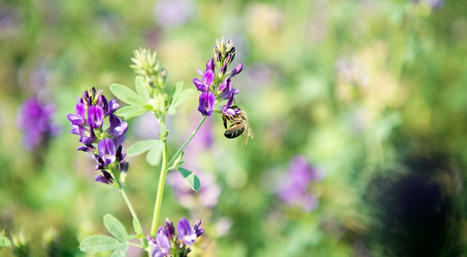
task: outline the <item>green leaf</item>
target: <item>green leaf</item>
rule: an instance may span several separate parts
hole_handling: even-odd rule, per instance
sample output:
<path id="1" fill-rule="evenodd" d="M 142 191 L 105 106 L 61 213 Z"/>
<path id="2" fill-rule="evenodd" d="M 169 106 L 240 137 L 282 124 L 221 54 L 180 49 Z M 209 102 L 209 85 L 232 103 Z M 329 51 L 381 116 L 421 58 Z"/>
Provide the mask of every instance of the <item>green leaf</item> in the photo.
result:
<path id="1" fill-rule="evenodd" d="M 198 191 L 199 190 L 201 185 L 200 182 L 199 178 L 191 171 L 181 167 L 179 167 L 178 170 L 185 180 L 186 181 L 187 181 L 190 186 L 194 191 Z"/>
<path id="2" fill-rule="evenodd" d="M 192 89 L 187 89 L 183 90 L 183 81 L 181 81 L 177 83 L 174 91 L 171 97 L 170 105 L 167 113 L 171 115 L 176 113 L 176 107 L 182 103 L 184 99 L 188 97 L 193 91 Z"/>
<path id="3" fill-rule="evenodd" d="M 125 106 L 118 109 L 115 114 L 125 119 L 129 119 L 134 117 L 139 116 L 149 110 L 144 107 L 145 106 Z"/>
<path id="4" fill-rule="evenodd" d="M 142 227 L 138 220 L 137 219 L 133 219 L 133 227 L 135 232 L 139 235 L 143 235 Z"/>
<path id="5" fill-rule="evenodd" d="M 11 246 L 10 240 L 6 237 L 4 236 L 0 236 L 0 249 L 8 247 L 12 247 Z"/>
<path id="6" fill-rule="evenodd" d="M 134 91 L 127 87 L 123 85 L 116 83 L 112 83 L 110 86 L 110 90 L 112 93 L 114 95 L 119 99 L 124 102 L 130 105 L 144 105 L 145 103 L 142 99 L 138 97 L 138 96 Z"/>
<path id="7" fill-rule="evenodd" d="M 80 249 L 85 252 L 90 253 L 94 253 L 104 251 L 108 251 L 116 249 L 122 247 L 122 243 L 112 237 L 103 235 L 93 235 L 89 237 L 80 242 Z"/>
<path id="8" fill-rule="evenodd" d="M 141 76 L 137 76 L 135 80 L 135 84 L 136 90 L 138 97 L 144 101 L 147 104 L 150 99 L 150 95 L 148 89 L 145 84 Z"/>
<path id="9" fill-rule="evenodd" d="M 111 257 L 126 257 L 126 253 L 128 249 L 128 245 L 123 245 L 123 246 L 117 249 L 112 253 Z"/>
<path id="10" fill-rule="evenodd" d="M 142 141 L 138 141 L 131 145 L 127 150 L 127 154 L 130 156 L 135 156 L 145 152 L 153 148 L 156 144 L 160 144 L 160 141 L 158 140 L 140 140 Z"/>
<path id="11" fill-rule="evenodd" d="M 123 242 L 126 242 L 128 234 L 127 233 L 125 228 L 121 222 L 116 218 L 110 214 L 106 214 L 103 219 L 104 223 L 105 226 L 109 233 L 113 235 L 116 238 Z"/>
<path id="12" fill-rule="evenodd" d="M 131 241 L 130 240 L 138 238 L 138 235 L 134 234 L 131 234 L 127 236 L 127 241 Z"/>
<path id="13" fill-rule="evenodd" d="M 152 166 L 156 166 L 160 163 L 162 148 L 162 144 L 158 141 L 159 143 L 152 146 L 146 156 L 146 159 L 148 163 Z"/>

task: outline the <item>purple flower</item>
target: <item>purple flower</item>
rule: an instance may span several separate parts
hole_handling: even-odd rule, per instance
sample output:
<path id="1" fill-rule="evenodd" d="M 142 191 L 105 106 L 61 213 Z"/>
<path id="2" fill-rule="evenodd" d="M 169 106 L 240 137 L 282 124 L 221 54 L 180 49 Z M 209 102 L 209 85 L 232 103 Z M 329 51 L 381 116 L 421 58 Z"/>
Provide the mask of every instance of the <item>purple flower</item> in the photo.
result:
<path id="1" fill-rule="evenodd" d="M 318 203 L 316 198 L 308 189 L 311 181 L 321 180 L 322 176 L 317 169 L 309 166 L 304 156 L 296 156 L 292 161 L 288 172 L 283 182 L 283 186 L 278 190 L 278 195 L 281 200 L 288 205 L 295 205 L 302 206 L 305 210 L 309 211 L 317 207 Z"/>
<path id="2" fill-rule="evenodd" d="M 95 177 L 95 181 L 107 184 L 111 184 L 113 180 L 111 174 L 106 171 L 102 171 L 102 174 Z"/>
<path id="3" fill-rule="evenodd" d="M 230 71 L 229 77 L 232 78 L 241 72 L 243 68 L 243 64 L 238 64 L 234 69 Z"/>
<path id="4" fill-rule="evenodd" d="M 231 79 L 243 70 L 243 65 L 239 64 L 233 69 L 230 72 L 226 73 L 227 68 L 231 63 L 235 56 L 235 48 L 230 40 L 225 41 L 222 39 L 221 41 L 217 41 L 216 47 L 214 48 L 215 58 L 211 58 L 206 64 L 206 69 L 202 74 L 200 71 L 201 79 L 197 78 L 193 78 L 193 82 L 199 92 L 200 91 L 198 111 L 205 116 L 210 116 L 212 113 L 217 100 L 223 101 L 224 100 L 228 100 L 228 104 L 224 105 L 221 111 L 226 111 L 231 105 L 234 99 L 234 96 L 239 93 L 238 89 L 232 87 L 232 83 Z"/>
<path id="5" fill-rule="evenodd" d="M 205 116 L 210 116 L 212 113 L 213 112 L 216 99 L 214 94 L 211 92 L 204 92 L 200 94 L 199 99 L 199 104 L 198 111 L 202 113 Z"/>
<path id="6" fill-rule="evenodd" d="M 52 123 L 52 116 L 54 112 L 54 106 L 51 104 L 44 104 L 39 101 L 36 96 L 29 99 L 22 105 L 18 120 L 20 129 L 23 131 L 23 143 L 26 149 L 31 150 L 38 148 L 38 147 L 46 145 L 51 136 L 56 135 L 58 131 L 58 127 Z"/>
<path id="7" fill-rule="evenodd" d="M 194 225 L 193 228 L 195 232 L 196 236 L 196 237 L 200 237 L 204 232 L 204 229 L 202 228 L 200 228 L 201 222 L 200 218 Z"/>
<path id="8" fill-rule="evenodd" d="M 154 249 L 152 253 L 152 257 L 163 257 L 169 255 L 170 251 L 171 245 L 170 241 L 165 232 L 163 228 L 161 226 L 158 231 L 156 237 L 156 239 L 149 237 L 148 238 L 149 243 L 154 247 Z"/>
<path id="9" fill-rule="evenodd" d="M 184 243 L 188 245 L 192 245 L 196 239 L 197 238 L 197 234 L 194 228 L 191 227 L 187 219 L 183 218 L 178 222 L 177 229 L 178 239 L 179 239 Z"/>
<path id="10" fill-rule="evenodd" d="M 172 239 L 175 234 L 175 228 L 172 222 L 167 218 L 166 219 L 164 229 L 164 231 L 166 235 L 169 239 L 170 240 Z"/>
<path id="11" fill-rule="evenodd" d="M 94 105 L 90 107 L 88 111 L 88 122 L 90 127 L 93 128 L 97 128 L 101 127 L 103 123 L 104 113 L 102 106 Z"/>
<path id="12" fill-rule="evenodd" d="M 98 149 L 99 157 L 103 160 L 104 164 L 104 165 L 108 165 L 116 160 L 116 151 L 114 142 L 111 139 L 107 138 L 103 138 L 98 144 Z"/>
<path id="13" fill-rule="evenodd" d="M 102 95 L 102 91 L 93 89 L 84 92 L 75 107 L 75 114 L 68 114 L 67 116 L 71 124 L 71 133 L 81 136 L 79 140 L 84 146 L 79 147 L 78 150 L 90 153 L 97 162 L 95 170 L 101 170 L 101 174 L 95 178 L 96 181 L 108 184 L 112 183 L 114 177 L 113 172 L 127 173 L 129 165 L 125 160 L 126 153 L 123 150 L 122 144 L 125 138 L 125 134 L 128 128 L 128 124 L 113 114 L 119 108 L 119 104 L 113 99 L 109 101 Z M 108 128 L 104 130 L 104 120 L 108 120 Z"/>
<path id="14" fill-rule="evenodd" d="M 202 74 L 201 80 L 197 78 L 193 78 L 193 82 L 199 91 L 204 92 L 210 91 L 209 90 L 214 78 L 214 67 L 213 60 L 212 58 L 207 62 L 206 66 L 206 70 Z"/>
<path id="15" fill-rule="evenodd" d="M 175 229 L 172 223 L 167 219 L 164 226 L 160 226 L 155 238 L 148 236 L 147 238 L 149 245 L 153 248 L 152 257 L 161 257 L 168 256 L 173 248 L 175 253 L 176 252 L 180 254 L 179 256 L 186 256 L 192 250 L 188 247 L 194 243 L 196 239 L 204 233 L 204 229 L 200 228 L 201 222 L 199 219 L 192 228 L 189 223 L 187 219 L 183 218 L 179 222 L 177 226 L 177 237 L 175 237 Z"/>

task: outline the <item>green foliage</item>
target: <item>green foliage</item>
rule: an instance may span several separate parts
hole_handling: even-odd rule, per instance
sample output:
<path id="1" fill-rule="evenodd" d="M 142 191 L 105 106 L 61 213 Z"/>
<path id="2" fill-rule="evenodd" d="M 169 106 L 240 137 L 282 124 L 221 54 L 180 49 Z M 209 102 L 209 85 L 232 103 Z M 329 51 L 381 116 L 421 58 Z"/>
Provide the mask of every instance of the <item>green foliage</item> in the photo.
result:
<path id="1" fill-rule="evenodd" d="M 137 236 L 144 236 L 143 233 L 142 227 L 140 223 L 137 219 L 133 219 L 132 223 L 133 225 L 134 230 L 137 234 Z"/>
<path id="2" fill-rule="evenodd" d="M 121 222 L 113 216 L 109 214 L 106 214 L 103 219 L 104 224 L 108 232 L 121 241 L 124 242 L 128 239 L 128 235 L 125 228 Z"/>
<path id="3" fill-rule="evenodd" d="M 127 154 L 130 156 L 135 156 L 143 153 L 154 148 L 156 145 L 160 145 L 161 144 L 159 140 L 151 139 L 149 140 L 144 140 L 138 141 L 129 146 L 127 150 Z"/>
<path id="4" fill-rule="evenodd" d="M 88 237 L 81 242 L 80 245 L 80 249 L 85 252 L 90 253 L 95 253 L 103 251 L 108 251 L 117 249 L 122 247 L 123 244 L 115 238 L 103 235 L 91 235 L 93 236 Z"/>
<path id="5" fill-rule="evenodd" d="M 80 249 L 85 252 L 90 253 L 95 253 L 105 251 L 112 251 L 113 249 L 112 257 L 124 257 L 129 246 L 127 241 L 131 239 L 131 238 L 127 233 L 125 228 L 121 222 L 113 216 L 109 214 L 106 214 L 103 219 L 104 224 L 107 230 L 113 237 L 108 236 L 104 235 L 93 235 L 83 240 L 80 244 Z"/>
<path id="6" fill-rule="evenodd" d="M 149 110 L 146 107 L 142 106 L 125 106 L 120 108 L 116 111 L 116 115 L 117 115 L 127 120 L 141 115 L 147 111 Z"/>
<path id="7" fill-rule="evenodd" d="M 145 103 L 149 102 L 150 98 L 150 93 L 147 86 L 145 84 L 142 77 L 141 76 L 137 76 L 135 79 L 135 85 L 137 94 L 139 98 L 143 100 L 144 104 Z"/>
<path id="8" fill-rule="evenodd" d="M 201 186 L 200 179 L 191 171 L 181 167 L 179 167 L 178 170 L 185 180 L 190 186 L 194 191 L 199 191 L 199 190 Z"/>
<path id="9" fill-rule="evenodd" d="M 178 81 L 174 89 L 170 98 L 170 103 L 168 111 L 168 114 L 171 115 L 176 113 L 176 107 L 179 105 L 188 97 L 193 93 L 193 89 L 183 89 L 183 81 Z"/>
<path id="10" fill-rule="evenodd" d="M 116 83 L 112 83 L 109 87 L 109 88 L 113 95 L 123 102 L 129 105 L 136 106 L 144 105 L 146 102 L 138 95 L 132 90 L 126 86 Z"/>
<path id="11" fill-rule="evenodd" d="M 162 143 L 158 140 L 140 140 L 142 141 L 138 141 L 133 144 L 128 148 L 127 153 L 130 156 L 134 156 L 147 152 L 146 157 L 147 162 L 152 166 L 156 166 L 160 163 L 162 150 Z"/>
<path id="12" fill-rule="evenodd" d="M 11 243 L 9 239 L 5 236 L 3 235 L 5 234 L 4 231 L 0 233 L 0 249 L 5 248 L 11 247 Z"/>
<path id="13" fill-rule="evenodd" d="M 163 147 L 159 140 L 157 144 L 153 144 L 152 146 L 149 150 L 146 156 L 146 160 L 149 164 L 153 166 L 157 166 L 160 162 L 161 161 L 162 147 Z"/>

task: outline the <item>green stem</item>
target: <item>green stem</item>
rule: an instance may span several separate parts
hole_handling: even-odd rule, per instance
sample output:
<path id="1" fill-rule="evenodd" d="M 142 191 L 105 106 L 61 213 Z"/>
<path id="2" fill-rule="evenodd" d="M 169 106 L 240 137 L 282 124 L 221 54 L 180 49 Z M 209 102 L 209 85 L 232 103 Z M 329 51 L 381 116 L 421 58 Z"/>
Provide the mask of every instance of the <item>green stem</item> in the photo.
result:
<path id="1" fill-rule="evenodd" d="M 167 143 L 166 141 L 167 131 L 165 127 L 165 115 L 160 120 L 160 139 L 162 143 L 162 159 L 160 173 L 159 181 L 157 191 L 156 200 L 154 208 L 152 223 L 151 228 L 151 236 L 155 237 L 157 232 L 157 224 L 159 217 L 160 210 L 165 183 L 165 179 L 167 174 Z"/>
<path id="2" fill-rule="evenodd" d="M 206 116 L 204 116 L 200 121 L 195 129 L 191 135 L 177 150 L 175 154 L 174 154 L 169 162 L 167 162 L 167 149 L 166 134 L 167 136 L 165 125 L 165 117 L 162 117 L 160 125 L 161 141 L 163 146 L 162 153 L 162 160 L 159 180 L 156 198 L 153 215 L 151 230 L 151 236 L 155 237 L 157 232 L 158 225 L 157 223 L 159 218 L 160 210 L 164 188 L 165 180 L 168 170 L 173 167 L 173 163 L 196 134 L 206 119 Z"/>
<path id="3" fill-rule="evenodd" d="M 174 163 L 173 163 L 178 157 L 193 138 L 201 127 L 205 120 L 206 120 L 207 116 L 203 116 L 196 128 L 191 135 L 177 150 L 175 154 L 174 154 L 169 162 L 169 163 L 168 167 L 172 167 Z"/>
<path id="4" fill-rule="evenodd" d="M 130 201 L 130 200 L 126 194 L 124 188 L 123 190 L 123 186 L 122 188 L 121 186 L 119 190 L 125 200 L 126 205 L 127 205 L 129 210 L 130 210 L 131 215 L 135 221 L 137 227 L 136 229 L 140 231 L 144 234 L 142 231 L 143 231 L 143 228 L 141 227 L 141 223 L 138 218 L 138 216 L 133 208 L 133 206 Z M 143 242 L 145 241 L 143 240 L 142 240 Z"/>

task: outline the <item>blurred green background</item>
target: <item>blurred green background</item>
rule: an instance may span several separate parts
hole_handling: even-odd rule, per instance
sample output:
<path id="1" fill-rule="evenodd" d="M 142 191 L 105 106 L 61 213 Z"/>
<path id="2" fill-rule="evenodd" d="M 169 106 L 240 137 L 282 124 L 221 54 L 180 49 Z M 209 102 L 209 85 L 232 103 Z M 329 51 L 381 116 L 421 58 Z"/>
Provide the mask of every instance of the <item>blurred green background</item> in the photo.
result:
<path id="1" fill-rule="evenodd" d="M 29 244 L 30 256 L 86 256 L 78 250 L 79 240 L 93 233 L 105 233 L 101 216 L 110 212 L 131 227 L 131 217 L 118 193 L 108 186 L 94 182 L 93 159 L 77 150 L 79 138 L 68 133 L 69 125 L 65 115 L 74 111 L 75 100 L 90 86 L 101 87 L 109 98 L 108 84 L 117 82 L 133 86 L 134 74 L 129 67 L 133 49 L 144 47 L 155 50 L 168 73 L 169 86 L 182 79 L 189 88 L 197 69 L 203 69 L 217 38 L 232 39 L 237 48 L 236 63 L 244 63 L 243 71 L 232 83 L 241 90 L 235 101 L 248 113 L 256 137 L 245 147 L 239 140 L 224 139 L 222 122 L 219 116 L 212 116 L 206 126 L 212 127 L 213 145 L 198 147 L 203 142 L 197 140 L 186 162 L 195 166 L 194 171 L 209 176 L 201 184 L 211 184 L 209 204 L 204 204 L 201 195 L 180 199 L 169 182 L 163 203 L 162 216 L 175 220 L 186 216 L 191 222 L 200 217 L 207 232 L 191 256 L 416 256 L 395 239 L 408 238 L 414 248 L 432 233 L 439 235 L 438 226 L 450 240 L 438 241 L 446 256 L 460 256 L 467 250 L 466 209 L 464 183 L 467 160 L 467 4 L 462 1 L 382 1 L 370 0 L 218 1 L 170 0 L 156 1 L 90 0 L 70 1 L 48 0 L 0 0 L 0 231 L 4 229 L 9 237 L 22 233 Z M 22 132 L 18 129 L 17 118 L 21 103 L 32 96 L 55 105 L 54 122 L 60 125 L 62 131 L 50 140 L 49 145 L 27 152 L 22 143 Z M 304 155 L 311 166 L 319 169 L 325 178 L 310 184 L 309 192 L 316 196 L 319 205 L 311 211 L 283 204 L 276 192 L 296 155 Z M 148 166 L 143 157 L 129 158 L 128 192 L 147 230 L 150 224 L 159 168 Z M 197 111 L 198 97 L 194 94 L 184 102 L 176 116 L 169 120 L 171 154 L 193 128 L 201 116 Z M 126 148 L 134 141 L 157 136 L 157 123 L 147 116 L 129 121 Z M 418 226 L 404 226 L 402 219 L 392 219 L 386 210 L 398 210 L 394 217 L 408 213 L 408 225 L 421 220 L 426 213 L 434 213 L 434 218 Z M 436 201 L 429 197 L 417 181 L 435 185 Z M 406 204 L 406 200 L 417 193 L 426 204 Z M 11 249 L 2 249 L 0 256 L 14 256 Z M 412 215 L 411 209 L 428 205 L 427 209 Z M 140 256 L 141 252 L 131 248 L 127 256 Z M 399 183 L 413 177 L 413 184 Z M 408 230 L 395 231 L 398 226 Z"/>

